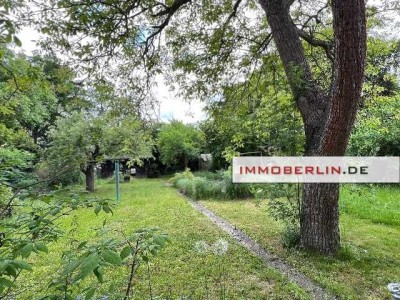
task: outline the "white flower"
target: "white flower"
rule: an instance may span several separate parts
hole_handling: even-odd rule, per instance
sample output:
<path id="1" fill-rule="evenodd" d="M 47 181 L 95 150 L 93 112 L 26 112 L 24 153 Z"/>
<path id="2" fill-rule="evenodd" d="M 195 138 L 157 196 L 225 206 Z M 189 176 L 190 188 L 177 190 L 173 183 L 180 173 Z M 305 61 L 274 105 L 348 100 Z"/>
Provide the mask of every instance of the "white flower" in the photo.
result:
<path id="1" fill-rule="evenodd" d="M 228 248 L 228 243 L 227 241 L 223 239 L 220 239 L 216 241 L 212 246 L 213 251 L 215 255 L 223 255 L 227 252 Z"/>
<path id="2" fill-rule="evenodd" d="M 207 253 L 209 250 L 209 246 L 205 241 L 199 240 L 201 241 L 197 241 L 194 245 L 195 250 L 199 253 L 202 254 Z"/>

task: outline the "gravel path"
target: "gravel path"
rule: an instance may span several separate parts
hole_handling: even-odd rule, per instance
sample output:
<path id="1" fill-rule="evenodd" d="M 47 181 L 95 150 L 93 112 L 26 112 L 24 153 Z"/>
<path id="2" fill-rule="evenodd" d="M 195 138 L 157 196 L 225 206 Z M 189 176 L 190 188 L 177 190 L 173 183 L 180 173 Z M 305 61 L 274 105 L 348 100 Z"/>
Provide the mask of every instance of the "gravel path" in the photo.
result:
<path id="1" fill-rule="evenodd" d="M 284 274 L 290 281 L 295 283 L 309 293 L 313 298 L 318 300 L 331 299 L 338 299 L 330 295 L 329 295 L 327 291 L 309 278 L 296 270 L 281 259 L 268 253 L 262 246 L 252 239 L 246 234 L 208 209 L 200 203 L 195 201 L 189 200 L 190 204 L 198 211 L 202 213 L 220 228 L 226 232 L 235 239 L 242 245 L 258 257 L 268 266 Z"/>

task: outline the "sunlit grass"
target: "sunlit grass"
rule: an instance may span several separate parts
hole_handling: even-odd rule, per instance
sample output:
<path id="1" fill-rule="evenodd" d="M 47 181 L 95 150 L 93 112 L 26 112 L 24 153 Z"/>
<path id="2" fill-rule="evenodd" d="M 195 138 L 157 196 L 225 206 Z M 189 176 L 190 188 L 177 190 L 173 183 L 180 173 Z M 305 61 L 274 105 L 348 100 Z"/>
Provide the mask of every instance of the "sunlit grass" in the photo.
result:
<path id="1" fill-rule="evenodd" d="M 387 282 L 400 282 L 400 188 L 392 186 L 365 186 L 360 188 L 353 186 L 345 186 L 341 192 L 341 223 L 342 249 L 336 257 L 325 257 L 315 254 L 283 249 L 280 240 L 280 236 L 284 228 L 283 224 L 272 219 L 268 214 L 268 200 L 217 201 L 209 200 L 203 202 L 207 207 L 228 220 L 254 238 L 270 251 L 284 258 L 294 266 L 314 279 L 321 284 L 339 295 L 341 299 L 391 299 L 386 288 Z"/>
<path id="2" fill-rule="evenodd" d="M 181 296 L 191 296 L 195 299 L 207 299 L 219 299 L 219 269 L 222 263 L 226 275 L 224 280 L 227 292 L 227 299 L 308 299 L 304 291 L 295 285 L 287 282 L 283 276 L 267 267 L 258 259 L 222 232 L 205 217 L 193 209 L 184 198 L 178 195 L 175 189 L 165 185 L 163 180 L 135 179 L 129 183 L 121 184 L 121 202 L 114 208 L 114 216 L 102 214 L 96 217 L 92 209 L 80 210 L 75 214 L 78 225 L 77 230 L 49 246 L 49 255 L 34 256 L 34 272 L 26 274 L 20 281 L 24 283 L 21 287 L 20 299 L 36 299 L 43 295 L 46 287 L 58 269 L 62 251 L 68 248 L 71 238 L 80 239 L 95 239 L 95 229 L 101 227 L 104 219 L 111 228 L 118 228 L 128 233 L 138 228 L 154 226 L 169 234 L 171 242 L 151 263 L 151 287 L 153 296 L 160 296 L 164 299 L 177 299 Z M 229 243 L 229 249 L 224 257 L 197 254 L 193 244 L 200 239 L 213 244 L 218 238 L 225 238 Z M 123 267 L 105 274 L 104 289 L 99 290 L 97 295 L 101 295 L 113 281 L 120 292 L 124 291 L 129 270 Z M 134 299 L 149 299 L 149 288 L 145 268 L 141 268 L 136 278 Z M 114 185 L 108 181 L 102 181 L 97 186 L 95 197 L 115 198 Z M 71 215 L 62 220 L 62 227 L 68 230 L 75 216 Z"/>

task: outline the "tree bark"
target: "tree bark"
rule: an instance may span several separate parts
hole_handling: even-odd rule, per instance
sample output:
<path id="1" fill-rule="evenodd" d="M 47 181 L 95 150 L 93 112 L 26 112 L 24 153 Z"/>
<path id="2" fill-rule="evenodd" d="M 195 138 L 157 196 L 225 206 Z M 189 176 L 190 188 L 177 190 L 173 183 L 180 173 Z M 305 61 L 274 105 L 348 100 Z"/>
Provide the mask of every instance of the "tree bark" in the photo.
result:
<path id="1" fill-rule="evenodd" d="M 363 78 L 366 47 L 366 31 L 365 8 L 364 0 L 333 0 L 332 5 L 335 46 L 334 75 L 331 91 L 324 91 L 316 84 L 309 66 L 296 28 L 290 16 L 290 4 L 294 1 L 274 0 L 259 0 L 267 18 L 295 100 L 303 119 L 306 138 L 305 152 L 306 156 L 344 156 L 360 100 Z M 300 223 L 301 245 L 307 249 L 314 250 L 326 254 L 335 254 L 340 246 L 339 221 L 339 184 L 310 183 L 304 185 L 302 206 Z"/>
<path id="2" fill-rule="evenodd" d="M 84 173 L 85 175 L 86 186 L 86 190 L 90 192 L 94 192 L 95 188 L 95 168 L 94 164 L 89 164 L 86 168 Z"/>
<path id="3" fill-rule="evenodd" d="M 188 159 L 187 155 L 184 155 L 184 169 L 185 171 L 188 167 Z"/>

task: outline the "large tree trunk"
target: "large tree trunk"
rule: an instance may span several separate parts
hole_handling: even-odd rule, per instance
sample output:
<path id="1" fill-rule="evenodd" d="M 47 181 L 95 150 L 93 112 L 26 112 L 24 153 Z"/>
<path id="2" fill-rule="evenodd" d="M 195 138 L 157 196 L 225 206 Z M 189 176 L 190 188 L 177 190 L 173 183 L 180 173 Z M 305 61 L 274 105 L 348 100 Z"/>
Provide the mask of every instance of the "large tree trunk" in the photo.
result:
<path id="1" fill-rule="evenodd" d="M 308 249 L 314 250 L 326 254 L 334 254 L 338 249 L 340 244 L 339 221 L 339 209 L 338 205 L 339 195 L 339 185 L 335 183 L 310 183 L 308 184 L 304 184 L 303 193 L 303 198 L 301 211 L 300 228 L 301 245 Z"/>
<path id="2" fill-rule="evenodd" d="M 366 47 L 365 5 L 364 0 L 332 0 L 332 6 L 335 39 L 334 64 L 332 87 L 331 91 L 324 91 L 316 84 L 306 58 L 299 36 L 299 30 L 294 24 L 290 15 L 290 6 L 293 1 L 277 0 L 258 0 L 265 12 L 297 106 L 301 113 L 304 124 L 306 138 L 305 153 L 309 156 L 344 156 L 360 100 L 363 78 Z M 301 245 L 307 249 L 314 250 L 326 254 L 334 254 L 340 247 L 338 199 L 339 201 L 339 184 L 310 183 L 304 185 L 302 207 L 300 224 L 301 228 Z"/>
<path id="3" fill-rule="evenodd" d="M 89 164 L 86 168 L 85 172 L 86 190 L 90 192 L 94 192 L 95 188 L 95 168 L 94 164 Z"/>

